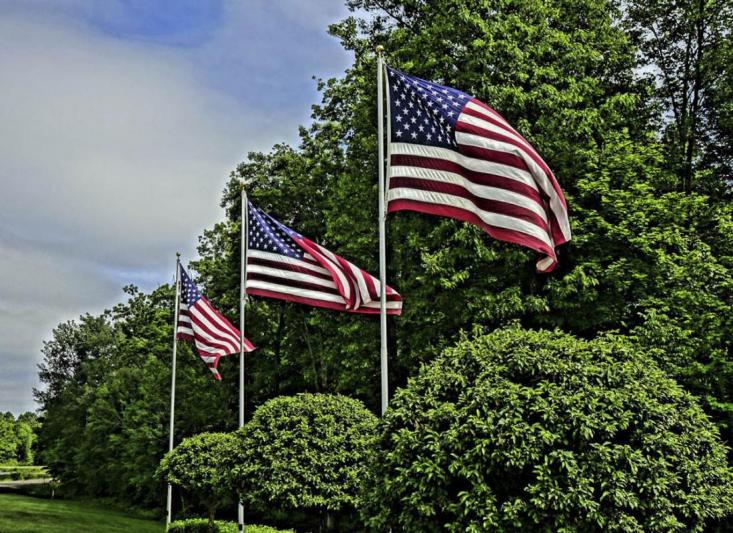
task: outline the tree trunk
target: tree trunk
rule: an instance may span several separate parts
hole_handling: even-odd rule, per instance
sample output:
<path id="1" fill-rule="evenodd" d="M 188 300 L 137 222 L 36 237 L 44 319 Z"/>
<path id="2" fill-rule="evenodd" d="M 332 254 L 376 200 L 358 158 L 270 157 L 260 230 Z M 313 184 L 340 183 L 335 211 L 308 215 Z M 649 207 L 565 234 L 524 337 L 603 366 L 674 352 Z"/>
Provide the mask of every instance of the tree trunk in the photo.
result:
<path id="1" fill-rule="evenodd" d="M 684 191 L 688 194 L 692 193 L 693 164 L 700 110 L 700 101 L 703 88 L 702 69 L 705 23 L 704 18 L 705 4 L 704 0 L 699 0 L 696 27 L 696 42 L 694 76 L 692 91 L 692 99 L 690 113 L 690 124 L 688 132 L 686 151 L 685 155 L 684 184 Z"/>
<path id="2" fill-rule="evenodd" d="M 209 519 L 208 524 L 208 533 L 215 533 L 215 527 L 214 523 L 215 513 L 215 508 L 209 508 L 208 519 Z"/>
<path id="3" fill-rule="evenodd" d="M 303 312 L 303 320 L 304 328 L 303 337 L 306 343 L 308 351 L 311 364 L 311 368 L 313 373 L 313 377 L 314 385 L 316 392 L 321 392 L 320 387 L 319 372 L 317 368 L 310 337 L 310 334 L 307 321 L 307 316 Z"/>

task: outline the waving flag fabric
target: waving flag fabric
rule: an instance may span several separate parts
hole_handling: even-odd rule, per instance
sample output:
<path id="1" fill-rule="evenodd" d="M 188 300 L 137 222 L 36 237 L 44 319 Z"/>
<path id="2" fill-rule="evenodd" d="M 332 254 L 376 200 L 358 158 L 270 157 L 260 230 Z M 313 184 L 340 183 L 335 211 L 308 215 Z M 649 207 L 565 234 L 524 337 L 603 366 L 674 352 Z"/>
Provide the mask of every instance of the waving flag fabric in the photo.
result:
<path id="1" fill-rule="evenodd" d="M 550 169 L 530 144 L 494 110 L 464 92 L 410 76 L 388 67 L 390 130 L 388 179 L 388 211 L 411 210 L 458 219 L 477 225 L 496 239 L 522 245 L 545 255 L 537 264 L 538 271 L 550 272 L 558 264 L 555 247 L 568 241 L 571 237 L 566 203 L 559 185 Z"/>
<path id="2" fill-rule="evenodd" d="M 247 294 L 298 302 L 307 305 L 355 313 L 378 314 L 380 310 L 380 281 L 349 262 L 287 227 L 249 202 L 248 227 L 247 276 L 246 288 Z M 400 295 L 391 288 L 387 286 L 387 314 L 399 315 L 402 305 Z"/>
<path id="3" fill-rule="evenodd" d="M 222 356 L 240 353 L 240 332 L 226 318 L 213 308 L 191 280 L 185 270 L 181 266 L 181 294 L 177 332 L 178 339 L 192 340 L 201 358 L 214 375 L 215 379 L 222 380 L 217 368 L 219 360 Z M 244 350 L 251 353 L 255 348 L 249 340 L 244 339 Z"/>

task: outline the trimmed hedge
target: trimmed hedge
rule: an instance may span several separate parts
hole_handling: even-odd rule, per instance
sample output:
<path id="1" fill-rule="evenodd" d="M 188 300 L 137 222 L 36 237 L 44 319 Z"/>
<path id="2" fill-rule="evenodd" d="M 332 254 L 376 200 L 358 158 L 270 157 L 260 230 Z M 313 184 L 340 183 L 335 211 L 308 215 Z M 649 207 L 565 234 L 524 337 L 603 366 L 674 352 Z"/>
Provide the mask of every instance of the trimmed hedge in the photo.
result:
<path id="1" fill-rule="evenodd" d="M 365 459 L 376 438 L 377 419 L 360 401 L 339 395 L 302 393 L 291 397 L 283 396 L 272 399 L 258 408 L 249 422 L 237 432 L 239 443 L 237 464 L 233 471 L 235 489 L 249 507 L 266 513 L 281 512 L 291 516 L 301 512 L 318 512 L 321 520 L 346 520 L 358 507 L 359 487 L 368 467 Z"/>
<path id="2" fill-rule="evenodd" d="M 230 473 L 233 466 L 232 458 L 236 450 L 236 437 L 230 433 L 201 433 L 185 439 L 163 457 L 158 470 L 159 475 L 169 483 L 182 489 L 186 495 L 205 506 L 212 521 L 217 509 L 234 501 L 230 477 Z"/>
<path id="3" fill-rule="evenodd" d="M 167 530 L 168 533 L 208 533 L 208 520 L 205 518 L 190 518 L 188 519 L 172 521 Z M 280 530 L 269 526 L 259 525 L 245 525 L 245 533 L 293 533 L 293 530 Z M 214 533 L 238 533 L 237 523 L 229 521 L 214 521 Z"/>
<path id="4" fill-rule="evenodd" d="M 733 474 L 726 460 L 726 451 L 717 430 L 693 397 L 656 367 L 652 361 L 622 337 L 609 335 L 586 341 L 563 333 L 509 328 L 461 342 L 424 367 L 393 400 L 383 420 L 381 440 L 376 448 L 362 508 L 363 520 L 377 531 L 431 532 L 536 531 L 701 531 L 714 520 L 724 520 L 733 510 Z"/>

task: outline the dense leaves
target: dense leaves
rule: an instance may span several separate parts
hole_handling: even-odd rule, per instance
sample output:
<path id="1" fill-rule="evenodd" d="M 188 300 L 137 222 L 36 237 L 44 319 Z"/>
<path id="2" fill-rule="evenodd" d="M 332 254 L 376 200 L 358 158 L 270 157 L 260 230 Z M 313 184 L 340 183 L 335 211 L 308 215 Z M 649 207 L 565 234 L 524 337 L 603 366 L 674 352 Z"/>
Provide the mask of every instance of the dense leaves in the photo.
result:
<path id="1" fill-rule="evenodd" d="M 111 497 L 127 505 L 158 508 L 163 506 L 164 484 L 154 475 L 160 461 L 168 448 L 168 432 L 173 309 L 173 292 L 170 286 L 164 286 L 147 295 L 128 287 L 129 301 L 99 316 L 84 315 L 78 321 L 61 324 L 54 332 L 52 339 L 44 344 L 40 376 L 46 387 L 36 392 L 43 413 L 39 437 L 40 459 L 71 495 L 103 497 Z M 179 343 L 175 442 L 199 432 L 236 428 L 236 383 L 228 382 L 230 390 L 212 382 L 209 372 L 191 352 L 186 343 Z M 227 361 L 222 361 L 222 372 L 236 372 Z"/>
<path id="2" fill-rule="evenodd" d="M 240 496 L 249 507 L 262 510 L 279 510 L 291 515 L 298 511 L 309 511 L 326 516 L 349 515 L 358 505 L 358 490 L 367 468 L 365 458 L 375 439 L 377 418 L 358 401 L 343 396 L 305 393 L 290 397 L 282 396 L 269 401 L 256 410 L 251 420 L 239 432 L 239 453 L 234 471 L 235 485 Z"/>
<path id="3" fill-rule="evenodd" d="M 725 452 L 716 430 L 692 396 L 667 377 L 623 338 L 608 335 L 588 342 L 562 333 L 537 332 L 512 328 L 461 342 L 424 367 L 396 396 L 383 422 L 380 442 L 374 453 L 374 470 L 366 498 L 364 519 L 379 531 L 461 531 L 701 531 L 706 522 L 727 515 L 733 507 L 733 471 L 727 466 Z"/>
<path id="4" fill-rule="evenodd" d="M 231 471 L 234 465 L 233 459 L 236 448 L 236 438 L 230 433 L 203 433 L 186 438 L 164 457 L 159 468 L 159 475 L 169 483 L 183 489 L 185 495 L 194 501 L 202 504 L 207 508 L 209 533 L 215 533 L 214 519 L 216 510 L 232 503 Z"/>
<path id="5" fill-rule="evenodd" d="M 209 521 L 206 519 L 199 519 L 193 518 L 191 519 L 172 521 L 167 529 L 167 533 L 209 533 Z M 244 527 L 247 533 L 292 533 L 292 530 L 281 530 L 266 526 L 246 524 Z M 237 523 L 234 522 L 214 521 L 214 533 L 236 533 L 239 531 Z"/>
<path id="6" fill-rule="evenodd" d="M 33 464 L 34 460 L 34 445 L 36 441 L 36 432 L 38 428 L 37 416 L 30 412 L 19 415 L 17 419 L 10 412 L 5 413 L 0 413 L 0 465 L 5 464 Z"/>

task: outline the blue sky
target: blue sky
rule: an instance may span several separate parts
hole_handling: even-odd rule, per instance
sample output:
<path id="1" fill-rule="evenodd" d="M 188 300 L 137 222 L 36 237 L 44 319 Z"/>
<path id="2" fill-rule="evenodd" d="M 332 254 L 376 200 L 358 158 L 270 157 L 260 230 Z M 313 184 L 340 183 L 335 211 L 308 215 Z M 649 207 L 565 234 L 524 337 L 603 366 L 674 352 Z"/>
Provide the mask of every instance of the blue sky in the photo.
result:
<path id="1" fill-rule="evenodd" d="M 312 77 L 338 76 L 353 59 L 326 33 L 327 25 L 349 15 L 340 0 L 217 1 L 171 0 L 0 0 L 0 238 L 0 411 L 20 412 L 36 408 L 32 400 L 42 342 L 56 324 L 85 312 L 98 312 L 123 298 L 121 287 L 132 282 L 146 288 L 171 280 L 176 249 L 182 251 L 185 259 L 193 259 L 197 235 L 222 217 L 218 201 L 229 172 L 252 150 L 265 150 L 277 142 L 297 142 L 297 126 L 309 121 L 310 105 L 319 100 Z"/>

